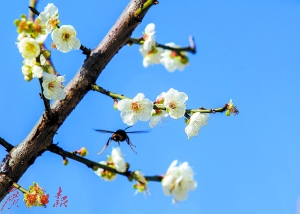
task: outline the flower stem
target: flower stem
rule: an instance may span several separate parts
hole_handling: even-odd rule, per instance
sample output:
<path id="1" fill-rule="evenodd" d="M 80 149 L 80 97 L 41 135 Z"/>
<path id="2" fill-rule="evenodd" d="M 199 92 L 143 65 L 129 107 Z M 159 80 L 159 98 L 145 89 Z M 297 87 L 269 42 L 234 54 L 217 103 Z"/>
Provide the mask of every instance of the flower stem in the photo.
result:
<path id="1" fill-rule="evenodd" d="M 114 99 L 121 99 L 119 100 L 126 99 L 131 99 L 127 97 L 120 94 L 117 94 L 104 89 L 101 87 L 97 85 L 93 84 L 91 86 L 93 91 L 96 91 L 108 96 Z"/>
<path id="2" fill-rule="evenodd" d="M 14 182 L 13 181 L 13 186 L 18 189 L 24 194 L 28 194 L 30 192 L 28 191 L 20 186 L 20 185 Z"/>

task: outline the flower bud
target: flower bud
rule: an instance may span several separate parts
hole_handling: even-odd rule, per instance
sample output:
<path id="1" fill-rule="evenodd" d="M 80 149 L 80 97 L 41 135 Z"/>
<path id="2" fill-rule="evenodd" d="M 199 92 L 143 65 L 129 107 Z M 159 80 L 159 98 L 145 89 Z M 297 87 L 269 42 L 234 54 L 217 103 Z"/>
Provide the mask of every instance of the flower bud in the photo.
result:
<path id="1" fill-rule="evenodd" d="M 225 116 L 230 116 L 230 110 L 227 110 L 225 114 L 227 115 Z"/>
<path id="2" fill-rule="evenodd" d="M 20 18 L 21 16 L 21 19 L 27 19 L 27 16 L 25 14 L 21 14 Z"/>
<path id="3" fill-rule="evenodd" d="M 24 80 L 27 80 L 25 81 L 30 82 L 33 78 L 29 76 L 24 76 Z"/>
<path id="4" fill-rule="evenodd" d="M 64 158 L 66 159 L 63 159 L 63 163 L 65 166 L 68 165 L 68 159 Z"/>
<path id="5" fill-rule="evenodd" d="M 44 65 L 43 68 L 43 70 L 49 74 L 54 74 L 54 70 L 52 66 L 50 65 Z"/>
<path id="6" fill-rule="evenodd" d="M 17 19 L 15 21 L 14 19 L 14 24 L 17 28 L 18 27 L 21 21 L 22 20 Z"/>
<path id="7" fill-rule="evenodd" d="M 84 147 L 82 147 L 78 152 L 79 155 L 83 157 L 87 155 L 88 153 L 87 149 Z"/>
<path id="8" fill-rule="evenodd" d="M 114 100 L 114 105 L 113 106 L 115 110 L 118 110 L 118 101 L 116 100 Z"/>
<path id="9" fill-rule="evenodd" d="M 42 52 L 43 56 L 47 59 L 50 58 L 51 54 L 52 53 L 48 50 L 43 50 Z"/>

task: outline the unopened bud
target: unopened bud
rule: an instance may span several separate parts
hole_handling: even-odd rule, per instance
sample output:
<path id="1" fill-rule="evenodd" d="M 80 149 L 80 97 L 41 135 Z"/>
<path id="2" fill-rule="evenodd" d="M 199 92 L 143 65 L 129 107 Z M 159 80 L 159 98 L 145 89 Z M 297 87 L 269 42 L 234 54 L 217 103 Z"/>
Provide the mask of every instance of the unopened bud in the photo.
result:
<path id="1" fill-rule="evenodd" d="M 21 14 L 20 18 L 21 16 L 21 19 L 27 19 L 27 16 L 25 14 Z"/>
<path id="2" fill-rule="evenodd" d="M 47 59 L 50 58 L 51 54 L 52 53 L 48 50 L 43 50 L 42 52 L 43 56 Z"/>
<path id="3" fill-rule="evenodd" d="M 87 149 L 84 147 L 82 147 L 78 152 L 79 155 L 83 157 L 87 155 L 88 153 Z"/>
<path id="4" fill-rule="evenodd" d="M 52 49 L 56 49 L 56 45 L 53 41 L 51 45 Z"/>
<path id="5" fill-rule="evenodd" d="M 225 116 L 230 116 L 230 111 L 228 109 L 225 114 L 227 115 Z"/>
<path id="6" fill-rule="evenodd" d="M 113 106 L 115 110 L 118 110 L 118 101 L 116 100 L 114 100 L 114 105 Z"/>
<path id="7" fill-rule="evenodd" d="M 63 163 L 65 166 L 68 165 L 68 159 L 64 158 L 66 159 L 63 159 Z"/>
<path id="8" fill-rule="evenodd" d="M 17 20 L 14 20 L 14 24 L 17 28 L 18 27 L 21 21 L 19 19 L 15 19 Z"/>

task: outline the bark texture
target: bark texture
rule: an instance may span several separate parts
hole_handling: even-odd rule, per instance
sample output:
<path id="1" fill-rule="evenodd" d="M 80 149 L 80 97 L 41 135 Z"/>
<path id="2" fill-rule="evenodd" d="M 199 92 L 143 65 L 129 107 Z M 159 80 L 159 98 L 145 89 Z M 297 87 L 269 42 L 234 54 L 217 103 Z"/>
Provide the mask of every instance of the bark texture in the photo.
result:
<path id="1" fill-rule="evenodd" d="M 47 119 L 45 112 L 28 135 L 20 144 L 12 149 L 10 153 L 11 157 L 9 162 L 10 168 L 9 172 L 5 175 L 0 173 L 0 201 L 3 200 L 11 186 L 12 181 L 17 182 L 35 160 L 39 156 L 52 144 L 53 137 L 56 132 L 76 106 L 83 98 L 91 88 L 91 84 L 95 83 L 98 77 L 106 66 L 117 52 L 129 41 L 130 36 L 147 11 L 148 10 L 143 11 L 139 16 L 138 19 L 133 16 L 134 12 L 138 10 L 147 0 L 131 0 L 117 21 L 99 45 L 92 51 L 91 56 L 87 59 L 69 84 L 65 88 L 67 95 L 63 101 L 56 101 L 51 105 L 53 116 L 52 120 Z"/>

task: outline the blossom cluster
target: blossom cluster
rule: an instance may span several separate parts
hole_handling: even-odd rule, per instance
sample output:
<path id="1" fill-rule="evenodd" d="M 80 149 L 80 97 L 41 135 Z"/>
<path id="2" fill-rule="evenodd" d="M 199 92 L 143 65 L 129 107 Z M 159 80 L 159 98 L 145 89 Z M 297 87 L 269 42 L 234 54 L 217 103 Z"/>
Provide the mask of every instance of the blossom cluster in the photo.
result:
<path id="1" fill-rule="evenodd" d="M 50 33 L 53 41 L 53 47 L 62 52 L 67 52 L 73 49 L 75 50 L 79 49 L 81 45 L 80 42 L 76 36 L 75 28 L 69 25 L 57 26 L 60 24 L 58 10 L 55 4 L 49 3 L 34 21 L 28 20 L 25 15 L 21 15 L 20 19 L 15 20 L 14 24 L 16 25 L 18 34 L 19 34 L 17 38 L 18 42 L 16 43 L 20 53 L 24 59 L 23 62 L 22 71 L 25 80 L 29 82 L 34 78 L 38 78 L 42 80 L 43 94 L 48 99 L 52 99 L 61 100 L 65 98 L 66 94 L 63 88 L 62 82 L 65 81 L 65 78 L 56 74 L 52 66 L 47 60 L 50 56 L 51 52 L 45 49 L 43 45 L 45 41 Z"/>
<path id="2" fill-rule="evenodd" d="M 145 97 L 145 94 L 139 93 L 132 99 L 123 99 L 118 102 L 117 107 L 118 110 L 121 111 L 120 115 L 124 123 L 130 126 L 134 125 L 138 120 L 142 121 L 146 121 L 150 120 L 149 125 L 152 128 L 162 122 L 162 120 L 169 116 L 174 119 L 180 118 L 184 116 L 186 112 L 186 108 L 185 103 L 188 99 L 188 96 L 183 92 L 179 92 L 172 88 L 167 92 L 162 92 L 156 99 L 154 103 Z M 198 112 L 192 115 L 185 130 L 189 138 L 198 135 L 201 126 L 206 125 L 207 121 L 208 114 Z M 154 104 L 161 105 L 165 108 L 165 110 L 155 107 Z"/>
<path id="3" fill-rule="evenodd" d="M 162 176 L 161 184 L 164 192 L 166 196 L 173 195 L 173 202 L 183 201 L 187 199 L 188 192 L 196 189 L 197 183 L 194 179 L 194 173 L 191 167 L 185 162 L 176 167 L 178 161 L 174 160 L 171 164 L 166 173 Z M 100 164 L 105 165 L 111 168 L 115 169 L 119 172 L 123 172 L 127 171 L 128 165 L 124 160 L 122 156 L 120 148 L 113 148 L 111 156 L 108 156 L 108 161 L 101 161 Z M 133 187 L 137 192 L 146 193 L 150 194 L 149 190 L 147 185 L 148 181 L 140 170 L 135 170 L 137 171 L 131 172 L 132 179 L 136 180 L 138 182 L 133 185 Z M 94 170 L 94 172 L 104 180 L 107 181 L 113 181 L 116 177 L 116 173 L 100 168 Z"/>
<path id="4" fill-rule="evenodd" d="M 45 194 L 45 192 L 35 181 L 32 186 L 29 187 L 29 192 L 25 193 L 24 196 L 24 201 L 26 205 L 26 207 L 39 206 L 46 206 L 47 203 L 48 205 L 49 199 L 49 194 Z"/>
<path id="5" fill-rule="evenodd" d="M 188 61 L 187 53 L 183 51 L 176 51 L 164 49 L 160 47 L 157 47 L 154 35 L 155 33 L 155 26 L 152 22 L 146 26 L 145 30 L 144 35 L 141 39 L 142 44 L 139 49 L 139 50 L 143 57 L 143 65 L 146 69 L 149 65 L 158 64 L 162 64 L 169 72 L 173 72 L 177 69 L 181 71 L 183 70 L 186 65 L 188 65 L 189 59 Z M 167 43 L 164 45 L 173 48 L 181 48 L 174 43 L 172 41 L 171 43 Z"/>

